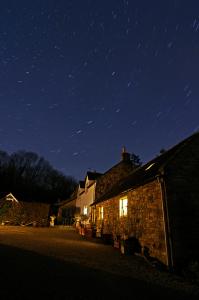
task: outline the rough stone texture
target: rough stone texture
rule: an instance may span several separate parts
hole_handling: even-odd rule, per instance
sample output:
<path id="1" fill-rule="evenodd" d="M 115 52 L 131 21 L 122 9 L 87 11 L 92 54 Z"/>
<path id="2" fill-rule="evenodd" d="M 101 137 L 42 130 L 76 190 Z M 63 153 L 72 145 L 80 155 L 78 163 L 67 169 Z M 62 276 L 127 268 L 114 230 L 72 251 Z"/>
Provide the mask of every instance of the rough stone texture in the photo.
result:
<path id="1" fill-rule="evenodd" d="M 29 202 L 19 202 L 21 203 L 24 214 L 23 213 L 23 218 L 22 222 L 25 224 L 33 222 L 38 226 L 47 226 L 48 224 L 49 212 L 50 208 L 50 204 L 43 203 Z"/>
<path id="2" fill-rule="evenodd" d="M 20 203 L 19 202 L 11 201 L 7 201 L 5 197 L 4 199 L 1 199 L 0 204 L 0 223 L 3 224 L 20 224 L 22 220 L 22 218 L 21 214 L 23 211 L 23 209 Z"/>
<path id="3" fill-rule="evenodd" d="M 122 179 L 129 175 L 130 172 L 132 172 L 133 168 L 132 162 L 129 160 L 122 160 L 121 162 L 114 166 L 104 174 L 100 177 L 97 180 L 95 194 L 95 199 L 97 200 L 99 199 L 112 189 L 114 185 Z"/>
<path id="4" fill-rule="evenodd" d="M 118 237 L 121 239 L 126 239 L 130 237 L 135 237 L 139 242 L 143 250 L 147 248 L 151 257 L 155 257 L 163 263 L 167 265 L 167 258 L 165 238 L 164 221 L 162 205 L 161 186 L 157 179 L 154 181 L 123 194 L 103 202 L 96 204 L 97 230 L 102 230 L 102 234 L 112 234 L 113 238 Z M 119 217 L 119 199 L 127 195 L 128 199 L 128 213 L 126 217 Z M 99 207 L 104 206 L 104 220 L 99 220 Z"/>
<path id="5" fill-rule="evenodd" d="M 45 203 L 41 203 L 23 202 L 21 201 L 17 203 L 13 201 L 13 203 L 6 201 L 3 206 L 3 203 L 1 203 L 0 218 L 0 223 L 3 224 L 5 223 L 9 225 L 20 225 L 22 224 L 27 225 L 31 223 L 38 226 L 46 226 L 48 225 L 48 221 L 50 205 Z"/>
<path id="6" fill-rule="evenodd" d="M 199 137 L 197 134 L 173 159 L 165 170 L 165 182 L 168 206 L 169 221 L 171 234 L 173 261 L 175 267 L 177 267 L 195 260 L 199 260 Z"/>
<path id="7" fill-rule="evenodd" d="M 100 202 L 96 203 L 97 207 L 96 216 L 98 218 L 98 212 L 99 206 L 104 206 L 104 221 L 97 219 L 97 230 L 106 234 L 110 233 L 123 239 L 132 235 L 139 240 L 141 246 L 149 249 L 149 255 L 157 258 L 162 262 L 175 270 L 179 270 L 184 269 L 199 262 L 199 162 L 199 132 L 188 138 L 172 148 L 160 157 L 148 163 L 148 167 L 142 168 L 132 174 L 131 180 L 128 179 L 127 184 L 123 184 L 122 188 L 117 189 L 117 185 L 113 186 L 114 179 L 108 178 L 113 193 L 109 193 L 102 197 Z M 119 198 L 125 195 L 125 190 L 128 190 L 128 216 L 124 218 L 119 218 Z M 100 191 L 106 191 L 106 184 L 102 184 Z M 144 171 L 149 169 L 148 178 Z M 151 180 L 150 184 L 145 182 Z M 125 177 L 123 182 L 125 183 Z"/>

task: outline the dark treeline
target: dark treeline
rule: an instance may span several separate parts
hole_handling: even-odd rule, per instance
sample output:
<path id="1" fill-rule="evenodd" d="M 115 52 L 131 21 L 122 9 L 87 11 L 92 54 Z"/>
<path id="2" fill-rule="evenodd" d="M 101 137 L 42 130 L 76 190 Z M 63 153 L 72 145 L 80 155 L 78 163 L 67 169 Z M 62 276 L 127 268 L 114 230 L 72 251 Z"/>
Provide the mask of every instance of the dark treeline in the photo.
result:
<path id="1" fill-rule="evenodd" d="M 36 153 L 23 151 L 19 151 L 11 154 L 11 155 L 4 151 L 0 151 L 0 192 L 11 192 L 19 199 L 25 201 L 33 201 L 53 203 L 59 200 L 65 199 L 69 197 L 74 190 L 76 186 L 76 181 L 72 177 L 68 176 L 67 177 L 60 172 L 54 169 L 43 157 L 39 157 Z"/>

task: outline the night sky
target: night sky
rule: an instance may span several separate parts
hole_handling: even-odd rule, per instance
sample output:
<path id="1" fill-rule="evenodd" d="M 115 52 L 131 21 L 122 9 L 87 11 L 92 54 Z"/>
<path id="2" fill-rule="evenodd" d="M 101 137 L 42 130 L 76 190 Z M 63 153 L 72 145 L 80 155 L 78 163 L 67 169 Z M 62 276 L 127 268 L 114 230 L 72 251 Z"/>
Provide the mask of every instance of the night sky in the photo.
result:
<path id="1" fill-rule="evenodd" d="M 57 0 L 11 1 L 7 0 L 0 3 L 0 149 L 10 153 L 19 150 L 33 151 L 46 158 L 53 166 L 67 175 L 71 175 L 78 179 L 83 179 L 87 170 L 106 171 L 120 160 L 122 147 L 126 146 L 127 151 L 137 153 L 143 162 L 153 159 L 162 148 L 168 149 L 199 129 L 199 1 L 186 0 L 160 1 L 138 0 L 81 0 L 65 1 Z"/>

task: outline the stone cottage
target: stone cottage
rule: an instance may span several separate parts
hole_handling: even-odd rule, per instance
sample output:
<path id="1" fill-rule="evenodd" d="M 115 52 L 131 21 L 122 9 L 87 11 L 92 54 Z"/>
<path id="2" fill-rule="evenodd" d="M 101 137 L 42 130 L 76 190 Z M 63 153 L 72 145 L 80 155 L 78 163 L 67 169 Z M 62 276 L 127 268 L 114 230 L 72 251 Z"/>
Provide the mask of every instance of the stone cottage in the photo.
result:
<path id="1" fill-rule="evenodd" d="M 118 183 L 123 179 L 127 177 L 130 173 L 138 167 L 131 159 L 131 157 L 130 153 L 126 152 L 126 151 L 125 147 L 123 147 L 121 157 L 121 161 L 112 167 L 108 170 L 101 176 L 97 179 L 95 191 L 95 203 L 98 199 L 102 199 L 102 197 L 108 194 L 113 188 Z M 92 228 L 96 231 L 96 235 L 100 238 L 102 232 L 100 227 L 96 225 L 96 220 L 99 216 L 99 214 L 103 215 L 103 207 L 100 208 L 100 211 L 97 216 L 96 213 L 95 206 L 91 205 L 91 216 L 90 221 Z"/>
<path id="2" fill-rule="evenodd" d="M 111 235 L 112 239 L 121 246 L 130 241 L 134 241 L 134 252 L 141 252 L 150 258 L 154 258 L 168 267 L 174 270 L 190 261 L 199 260 L 199 133 L 196 133 L 131 173 L 105 193 L 98 193 L 92 208 L 93 221 L 97 229 L 103 235 Z"/>
<path id="3" fill-rule="evenodd" d="M 125 147 L 123 147 L 121 155 L 121 160 L 115 165 L 108 170 L 101 176 L 97 179 L 95 194 L 95 198 L 98 199 L 110 191 L 115 184 L 128 175 L 137 167 L 131 159 L 131 157 L 130 153 L 126 152 L 126 151 Z"/>
<path id="4" fill-rule="evenodd" d="M 26 225 L 43 226 L 47 226 L 48 224 L 50 205 L 45 203 L 30 202 L 20 201 L 14 197 L 15 196 L 11 193 L 7 194 L 5 194 L 0 200 L 0 224 L 3 225 Z"/>
<path id="5" fill-rule="evenodd" d="M 123 178 L 124 178 L 135 168 L 135 164 L 132 162 L 130 154 L 126 152 L 125 147 L 122 150 L 122 157 L 121 161 L 112 167 L 107 171 L 104 174 L 96 172 L 92 172 L 88 171 L 84 181 L 80 181 L 78 188 L 76 192 L 76 196 L 61 202 L 59 205 L 59 218 L 71 213 L 72 209 L 76 222 L 77 227 L 80 223 L 84 226 L 90 228 L 95 222 L 92 221 L 95 219 L 94 212 L 96 211 L 91 212 L 91 206 L 95 201 L 95 199 L 100 197 L 110 191 L 114 184 L 118 182 Z M 98 236 L 101 234 L 98 232 Z"/>

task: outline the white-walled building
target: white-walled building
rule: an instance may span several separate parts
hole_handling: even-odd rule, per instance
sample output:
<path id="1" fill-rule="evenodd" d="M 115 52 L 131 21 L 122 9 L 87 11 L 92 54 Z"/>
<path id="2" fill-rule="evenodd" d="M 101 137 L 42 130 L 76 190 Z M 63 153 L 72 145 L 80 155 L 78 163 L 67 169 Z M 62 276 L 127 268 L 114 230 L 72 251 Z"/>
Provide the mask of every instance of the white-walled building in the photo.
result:
<path id="1" fill-rule="evenodd" d="M 91 213 L 91 209 L 90 205 L 95 201 L 96 180 L 103 174 L 95 172 L 91 172 L 89 171 L 86 176 L 85 181 L 81 181 L 79 182 L 79 186 L 77 194 L 76 206 L 78 213 L 79 211 L 77 218 L 78 216 L 79 221 L 87 223 L 85 222 L 90 219 Z"/>

